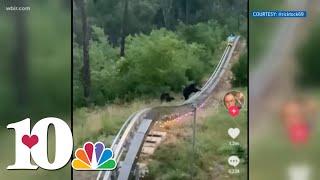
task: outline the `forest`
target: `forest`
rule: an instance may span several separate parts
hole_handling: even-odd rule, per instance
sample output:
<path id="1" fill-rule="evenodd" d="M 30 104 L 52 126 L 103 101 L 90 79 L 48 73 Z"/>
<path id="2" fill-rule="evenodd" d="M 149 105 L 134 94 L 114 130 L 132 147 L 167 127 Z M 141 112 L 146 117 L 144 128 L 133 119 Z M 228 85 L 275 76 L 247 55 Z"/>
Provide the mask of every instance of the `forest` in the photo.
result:
<path id="1" fill-rule="evenodd" d="M 95 105 L 104 105 L 110 103 L 120 103 L 129 102 L 137 98 L 152 98 L 159 97 L 162 92 L 180 93 L 184 86 L 191 82 L 201 84 L 213 70 L 226 44 L 226 38 L 231 34 L 236 34 L 247 37 L 247 1 L 227 0 L 131 0 L 94 0 L 90 1 L 80 0 L 74 0 L 73 17 L 73 102 L 74 108 Z M 246 57 L 234 68 L 239 74 L 247 71 L 235 69 L 246 68 Z M 239 79 L 235 80 L 235 85 L 246 85 L 247 79 L 244 73 Z"/>

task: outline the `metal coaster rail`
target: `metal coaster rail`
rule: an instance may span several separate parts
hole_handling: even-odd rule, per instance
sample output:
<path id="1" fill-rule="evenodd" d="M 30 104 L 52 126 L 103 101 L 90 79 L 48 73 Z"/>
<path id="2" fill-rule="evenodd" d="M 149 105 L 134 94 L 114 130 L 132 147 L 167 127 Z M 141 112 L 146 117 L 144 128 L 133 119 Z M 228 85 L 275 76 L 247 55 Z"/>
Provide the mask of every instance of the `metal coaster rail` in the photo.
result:
<path id="1" fill-rule="evenodd" d="M 172 106 L 160 106 L 143 109 L 131 115 L 122 126 L 115 137 L 111 146 L 114 153 L 114 159 L 117 161 L 118 165 L 116 169 L 112 171 L 100 171 L 96 179 L 99 180 L 111 180 L 115 179 L 122 180 L 126 180 L 132 177 L 139 177 L 139 172 L 136 164 L 143 144 L 149 131 L 155 122 L 161 120 L 169 118 L 171 119 L 190 114 L 193 112 L 194 107 L 201 107 L 212 93 L 225 71 L 229 63 L 235 49 L 239 42 L 240 36 L 237 36 L 233 42 L 232 45 L 228 44 L 217 66 L 212 74 L 200 91 L 181 104 Z"/>

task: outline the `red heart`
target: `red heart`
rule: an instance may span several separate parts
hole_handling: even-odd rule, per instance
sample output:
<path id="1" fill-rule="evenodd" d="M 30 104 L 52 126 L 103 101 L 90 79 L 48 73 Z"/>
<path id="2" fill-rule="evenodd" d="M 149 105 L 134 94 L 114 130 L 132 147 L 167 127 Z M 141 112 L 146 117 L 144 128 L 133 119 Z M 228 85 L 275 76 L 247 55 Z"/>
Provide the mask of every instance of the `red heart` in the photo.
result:
<path id="1" fill-rule="evenodd" d="M 228 108 L 228 109 L 230 116 L 235 117 L 239 115 L 239 108 L 236 106 L 232 106 Z"/>
<path id="2" fill-rule="evenodd" d="M 34 145 L 38 143 L 38 136 L 36 135 L 28 136 L 30 135 L 24 135 L 22 138 L 22 142 L 31 149 Z"/>
<path id="3" fill-rule="evenodd" d="M 308 141 L 310 132 L 309 129 L 308 125 L 305 123 L 297 123 L 290 125 L 289 130 L 289 132 L 290 138 L 292 142 L 292 143 L 297 144 L 303 144 L 307 142 Z"/>

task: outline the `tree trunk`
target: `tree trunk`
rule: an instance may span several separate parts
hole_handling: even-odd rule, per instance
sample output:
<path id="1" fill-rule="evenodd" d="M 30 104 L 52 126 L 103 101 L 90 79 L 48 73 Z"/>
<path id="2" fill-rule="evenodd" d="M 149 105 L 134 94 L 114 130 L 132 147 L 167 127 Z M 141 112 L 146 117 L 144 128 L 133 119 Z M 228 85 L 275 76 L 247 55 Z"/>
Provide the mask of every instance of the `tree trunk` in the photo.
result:
<path id="1" fill-rule="evenodd" d="M 128 0 L 125 0 L 124 9 L 122 22 L 121 29 L 121 34 L 120 51 L 120 55 L 121 57 L 125 56 L 125 40 L 126 36 L 127 24 L 128 8 Z"/>
<path id="2" fill-rule="evenodd" d="M 162 13 L 164 27 L 167 29 L 170 29 L 170 15 L 172 8 L 172 2 L 173 4 L 172 0 L 162 0 L 160 4 L 161 9 Z"/>
<path id="3" fill-rule="evenodd" d="M 162 8 L 162 13 L 163 19 L 164 27 L 168 29 L 167 24 L 166 14 L 164 8 Z"/>
<path id="4" fill-rule="evenodd" d="M 83 40 L 82 38 L 83 52 L 83 58 L 82 77 L 82 82 L 84 90 L 84 95 L 87 105 L 90 103 L 90 85 L 91 87 L 90 78 L 90 74 L 89 55 L 89 39 L 88 26 L 87 17 L 84 0 L 77 0 L 80 11 L 82 24 Z"/>
<path id="5" fill-rule="evenodd" d="M 15 32 L 16 41 L 12 64 L 12 73 L 14 81 L 14 90 L 15 92 L 16 102 L 22 110 L 23 109 L 27 106 L 28 98 L 28 51 L 27 47 L 28 41 L 28 34 L 26 22 L 26 18 L 27 14 L 21 11 L 16 13 L 14 17 L 15 27 L 16 34 Z M 26 6 L 26 3 L 23 1 L 19 2 L 18 6 Z"/>
<path id="6" fill-rule="evenodd" d="M 190 6 L 190 2 L 189 1 L 191 0 L 186 0 L 186 14 L 185 12 L 186 16 L 185 19 L 186 17 L 185 24 L 189 24 L 189 12 Z"/>

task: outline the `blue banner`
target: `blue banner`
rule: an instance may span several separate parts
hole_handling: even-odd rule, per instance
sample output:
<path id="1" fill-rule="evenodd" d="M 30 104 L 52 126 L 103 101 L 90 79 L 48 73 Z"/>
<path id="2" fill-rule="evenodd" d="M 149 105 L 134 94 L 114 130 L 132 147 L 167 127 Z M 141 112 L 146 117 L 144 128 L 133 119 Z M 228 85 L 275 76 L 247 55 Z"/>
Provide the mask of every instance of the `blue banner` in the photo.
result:
<path id="1" fill-rule="evenodd" d="M 260 18 L 300 18 L 308 16 L 306 11 L 252 11 L 251 13 L 251 17 Z"/>

